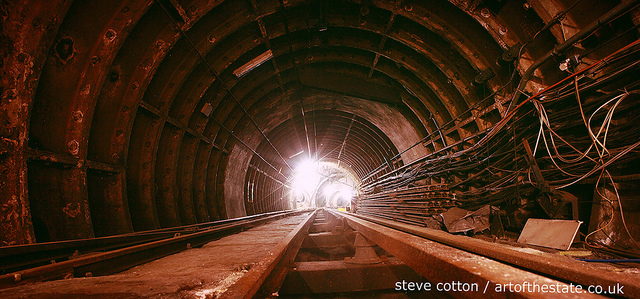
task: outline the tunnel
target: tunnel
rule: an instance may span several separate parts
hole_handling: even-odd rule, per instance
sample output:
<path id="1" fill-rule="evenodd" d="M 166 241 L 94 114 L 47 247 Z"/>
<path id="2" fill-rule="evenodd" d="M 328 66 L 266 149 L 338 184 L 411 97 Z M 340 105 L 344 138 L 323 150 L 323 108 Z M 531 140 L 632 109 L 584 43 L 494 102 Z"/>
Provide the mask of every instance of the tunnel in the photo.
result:
<path id="1" fill-rule="evenodd" d="M 639 12 L 637 0 L 162 0 L 83 1 L 79 0 L 2 0 L 0 46 L 0 138 L 0 245 L 4 247 L 109 237 L 241 218 L 288 210 L 331 208 L 396 222 L 447 230 L 437 217 L 451 208 L 475 211 L 488 205 L 492 208 L 492 226 L 499 222 L 501 234 L 520 234 L 529 218 L 581 221 L 578 236 L 584 243 L 631 257 L 640 257 L 639 152 Z"/>

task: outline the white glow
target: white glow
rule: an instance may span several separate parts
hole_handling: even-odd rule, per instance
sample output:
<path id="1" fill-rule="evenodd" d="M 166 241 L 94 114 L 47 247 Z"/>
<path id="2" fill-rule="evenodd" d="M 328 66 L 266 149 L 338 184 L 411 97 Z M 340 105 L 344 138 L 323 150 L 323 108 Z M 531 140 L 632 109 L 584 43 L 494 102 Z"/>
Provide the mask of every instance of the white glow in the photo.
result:
<path id="1" fill-rule="evenodd" d="M 329 197 L 328 198 L 332 197 L 335 193 L 339 191 L 336 187 L 335 184 L 329 184 L 331 185 L 327 185 L 324 189 L 324 193 L 325 197 Z"/>
<path id="2" fill-rule="evenodd" d="M 326 198 L 330 201 L 335 205 L 348 204 L 354 196 L 355 191 L 353 187 L 341 182 L 335 182 L 325 186 L 323 191 Z"/>
<path id="3" fill-rule="evenodd" d="M 305 156 L 296 154 L 296 158 L 291 165 L 295 168 L 288 179 L 290 190 L 289 196 L 290 206 L 296 209 L 302 208 L 326 206 L 327 207 L 342 207 L 349 206 L 353 198 L 357 192 L 355 186 L 357 186 L 359 181 L 356 176 L 350 168 L 342 166 L 336 161 L 316 161 Z"/>
<path id="4" fill-rule="evenodd" d="M 321 178 L 320 174 L 318 172 L 318 163 L 314 161 L 310 160 L 305 160 L 296 168 L 292 184 L 293 191 L 299 194 L 302 193 L 308 193 L 310 194 L 314 192 Z"/>
<path id="5" fill-rule="evenodd" d="M 340 197 L 347 200 L 351 200 L 353 196 L 354 191 L 353 188 L 345 185 L 342 185 L 344 186 L 340 189 L 339 194 Z"/>

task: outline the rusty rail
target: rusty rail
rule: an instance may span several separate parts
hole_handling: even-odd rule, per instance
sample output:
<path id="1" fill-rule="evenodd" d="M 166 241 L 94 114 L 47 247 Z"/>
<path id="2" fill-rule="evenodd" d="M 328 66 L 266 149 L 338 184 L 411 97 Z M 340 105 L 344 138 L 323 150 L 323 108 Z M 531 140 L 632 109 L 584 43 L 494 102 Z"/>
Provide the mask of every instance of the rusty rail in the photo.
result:
<path id="1" fill-rule="evenodd" d="M 445 232 L 366 216 L 350 214 L 336 211 L 330 211 L 337 216 L 342 217 L 356 230 L 402 260 L 419 273 L 427 278 L 440 280 L 443 269 L 450 269 L 456 273 L 451 277 L 460 280 L 465 277 L 469 279 L 480 279 L 488 285 L 500 283 L 500 277 L 492 277 L 491 273 L 503 274 L 501 265 L 507 265 L 513 269 L 523 269 L 533 273 L 537 273 L 558 281 L 580 285 L 586 287 L 591 286 L 623 286 L 624 293 L 617 296 L 633 298 L 640 298 L 640 284 L 638 277 L 620 272 L 606 271 L 583 262 L 543 255 L 534 254 L 516 250 L 503 246 L 472 238 L 450 234 Z M 462 254 L 457 252 L 462 252 L 481 257 L 483 262 L 476 269 L 464 262 L 465 257 L 457 257 L 452 259 L 452 255 Z M 474 271 L 479 272 L 484 268 L 492 267 L 493 269 L 477 278 L 468 275 Z M 432 273 L 432 268 L 440 268 L 436 274 Z M 441 252 L 446 252 L 447 257 L 441 257 Z M 443 260 L 455 261 L 448 265 Z M 519 276 L 512 276 L 511 282 L 515 283 L 514 278 Z M 484 264 L 487 260 L 492 265 Z M 476 261 L 472 264 L 478 265 Z"/>
<path id="2" fill-rule="evenodd" d="M 293 261 L 307 233 L 309 228 L 316 216 L 317 210 L 312 213 L 292 231 L 263 258 L 225 292 L 218 298 L 253 298 L 262 292 L 262 296 L 270 295 L 272 291 L 277 291 L 285 277 L 288 270 L 288 264 Z"/>
<path id="3" fill-rule="evenodd" d="M 235 218 L 183 226 L 151 230 L 118 235 L 86 239 L 81 239 L 11 246 L 0 247 L 0 275 L 5 274 L 56 262 L 59 262 L 74 258 L 87 253 L 108 251 L 127 247 L 173 237 L 177 235 L 185 235 L 227 224 L 236 223 L 249 220 L 262 218 L 271 215 L 276 215 L 283 212 L 271 212 L 267 213 Z"/>
<path id="4" fill-rule="evenodd" d="M 235 233 L 259 224 L 292 215 L 308 212 L 308 209 L 299 211 L 286 211 L 269 213 L 203 224 L 157 230 L 129 235 L 100 238 L 93 240 L 81 240 L 0 248 L 0 253 L 5 260 L 18 256 L 22 258 L 31 254 L 39 255 L 39 260 L 47 260 L 46 254 L 53 253 L 57 256 L 59 250 L 68 251 L 78 248 L 92 248 L 94 252 L 84 252 L 86 255 L 76 255 L 72 259 L 0 275 L 0 288 L 13 287 L 24 283 L 58 279 L 66 277 L 80 277 L 112 274 L 152 260 L 205 244 L 211 240 Z M 95 252 L 99 249 L 111 248 L 140 242 L 144 243 L 104 252 Z M 165 238 L 160 240 L 144 239 L 164 234 Z"/>

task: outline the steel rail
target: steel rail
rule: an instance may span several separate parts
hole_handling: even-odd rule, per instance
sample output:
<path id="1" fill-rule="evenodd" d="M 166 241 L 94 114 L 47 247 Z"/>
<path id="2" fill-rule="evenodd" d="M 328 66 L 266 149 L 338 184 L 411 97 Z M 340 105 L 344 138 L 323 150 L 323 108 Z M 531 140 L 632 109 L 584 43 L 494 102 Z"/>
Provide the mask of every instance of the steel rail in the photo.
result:
<path id="1" fill-rule="evenodd" d="M 418 237 L 442 244 L 454 249 L 458 249 L 536 273 L 542 274 L 567 283 L 576 283 L 586 287 L 594 285 L 607 286 L 624 285 L 624 294 L 618 295 L 631 298 L 640 298 L 640 281 L 637 276 L 611 271 L 603 271 L 584 262 L 558 258 L 550 256 L 534 254 L 516 250 L 500 245 L 464 236 L 453 235 L 446 232 L 413 225 L 405 224 L 374 217 L 365 216 L 335 211 L 329 211 L 334 214 L 343 217 L 361 233 L 370 227 L 377 227 L 378 230 L 391 229 L 405 233 L 407 236 Z M 405 255 L 407 253 L 395 251 L 391 254 Z M 389 250 L 379 243 L 385 250 Z"/>
<path id="2" fill-rule="evenodd" d="M 576 288 L 575 284 L 566 283 L 499 262 L 467 251 L 461 250 L 386 226 L 362 219 L 351 214 L 334 211 L 329 212 L 338 217 L 342 217 L 346 224 L 399 259 L 436 286 L 456 282 L 470 286 L 469 290 L 452 293 L 455 297 L 466 298 L 477 298 L 479 294 L 496 298 L 576 298 L 576 293 L 548 292 L 544 293 L 539 290 L 526 290 L 522 288 L 518 291 L 502 291 L 503 286 L 524 285 L 553 285 L 560 289 Z M 585 292 L 579 295 L 582 298 L 603 298 L 594 294 L 589 294 Z"/>
<path id="3" fill-rule="evenodd" d="M 173 237 L 178 232 L 172 231 L 165 232 L 153 232 L 145 234 L 135 235 L 136 234 L 114 236 L 91 239 L 72 240 L 66 241 L 13 246 L 0 248 L 0 274 L 3 274 L 16 271 L 73 258 L 78 255 L 90 252 L 97 252 L 116 249 Z M 190 232 L 186 230 L 181 234 Z"/>
<path id="4" fill-rule="evenodd" d="M 294 259 L 307 233 L 317 214 L 317 210 L 315 210 L 281 241 L 270 250 L 265 257 L 257 263 L 245 274 L 225 292 L 218 298 L 253 298 L 258 296 L 263 297 L 267 295 L 271 295 L 273 291 L 277 291 L 284 280 L 288 270 L 288 266 Z"/>
<path id="5" fill-rule="evenodd" d="M 126 247 L 176 236 L 176 234 L 188 234 L 213 227 L 236 222 L 264 217 L 271 215 L 275 215 L 282 212 L 270 212 L 255 215 L 176 227 L 165 228 L 96 238 L 70 240 L 11 246 L 0 247 L 0 274 L 31 268 L 47 263 L 57 262 L 89 252 L 98 252 Z"/>
<path id="6" fill-rule="evenodd" d="M 223 237 L 265 222 L 292 215 L 308 212 L 308 210 L 300 210 L 298 211 L 286 211 L 269 213 L 234 219 L 204 227 L 200 230 L 184 235 L 173 231 L 173 237 L 122 248 L 105 252 L 88 254 L 64 261 L 6 274 L 0 275 L 0 289 L 19 285 L 27 283 L 71 277 L 94 276 L 112 274 L 152 260 L 182 251 L 192 247 L 196 247 L 218 238 Z M 79 241 L 72 241 L 62 244 L 36 244 L 35 248 L 42 247 L 44 252 L 56 247 L 77 244 L 88 241 L 83 240 Z M 7 247 L 13 251 L 23 248 L 29 248 L 21 245 L 20 247 Z"/>

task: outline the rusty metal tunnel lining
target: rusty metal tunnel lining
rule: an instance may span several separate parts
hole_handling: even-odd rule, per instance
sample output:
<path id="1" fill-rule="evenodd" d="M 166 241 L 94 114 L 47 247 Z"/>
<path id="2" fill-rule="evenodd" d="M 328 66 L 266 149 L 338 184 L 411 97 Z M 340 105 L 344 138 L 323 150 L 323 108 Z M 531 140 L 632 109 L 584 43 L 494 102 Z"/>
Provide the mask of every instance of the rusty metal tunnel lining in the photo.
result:
<path id="1" fill-rule="evenodd" d="M 485 103 L 484 98 L 509 80 L 510 70 L 495 63 L 506 49 L 529 38 L 539 19 L 524 19 L 520 29 L 480 1 L 473 6 L 438 0 L 428 6 L 414 1 L 394 2 L 374 1 L 363 15 L 359 1 L 332 1 L 323 18 L 317 19 L 310 1 L 144 1 L 111 4 L 80 1 L 58 1 L 48 10 L 39 5 L 28 14 L 35 20 L 25 32 L 37 32 L 43 45 L 25 45 L 39 50 L 36 56 L 22 59 L 33 64 L 37 79 L 18 91 L 22 96 L 33 99 L 22 119 L 23 152 L 19 152 L 23 177 L 4 189 L 18 198 L 13 211 L 24 210 L 35 228 L 14 221 L 2 242 L 14 244 L 93 237 L 181 225 L 239 216 L 246 212 L 229 208 L 229 202 L 244 198 L 227 186 L 232 180 L 241 186 L 261 176 L 237 167 L 239 142 L 219 127 L 218 122 L 266 159 L 280 164 L 259 134 L 274 141 L 273 147 L 283 151 L 293 139 L 300 139 L 300 112 L 292 98 L 302 96 L 309 129 L 315 133 L 326 130 L 325 140 L 314 134 L 313 144 L 340 146 L 350 119 L 357 119 L 340 159 L 363 177 L 411 145 L 450 122 L 454 125 L 435 135 L 409 158 L 393 161 L 399 166 L 473 135 L 496 123 L 502 115 L 500 97 Z M 321 71 L 392 91 L 400 100 L 393 102 L 356 100 L 367 89 L 327 90 L 316 89 L 303 85 L 299 73 L 308 70 Z M 405 128 L 416 133 L 400 145 L 401 136 L 390 135 L 384 126 L 398 125 L 375 117 L 375 113 L 403 116 Z M 233 76 L 234 69 L 267 50 L 274 52 L 272 59 L 243 77 Z M 475 75 L 487 69 L 491 69 L 496 76 L 479 85 L 473 84 Z M 280 192 L 277 181 L 263 179 L 265 193 Z M 207 60 L 204 64 L 179 32 L 183 31 Z M 167 16 L 160 3 L 180 6 L 176 15 Z M 242 162 L 266 171 L 254 157 L 242 156 Z M 524 53 L 531 58 L 542 55 L 550 44 Z M 214 108 L 209 118 L 199 111 L 208 103 Z M 553 80 L 558 72 L 546 72 L 538 81 Z M 468 109 L 482 101 L 475 111 L 486 111 L 476 118 Z M 253 118 L 265 132 L 252 132 Z M 542 33 L 541 41 L 554 41 L 551 33 Z M 352 114 L 354 106 L 362 111 L 368 115 Z M 262 210 L 286 208 L 280 204 Z M 332 102 L 343 106 L 334 112 Z M 207 72 L 208 64 L 219 76 Z M 24 191 L 9 192 L 21 186 Z"/>

